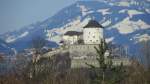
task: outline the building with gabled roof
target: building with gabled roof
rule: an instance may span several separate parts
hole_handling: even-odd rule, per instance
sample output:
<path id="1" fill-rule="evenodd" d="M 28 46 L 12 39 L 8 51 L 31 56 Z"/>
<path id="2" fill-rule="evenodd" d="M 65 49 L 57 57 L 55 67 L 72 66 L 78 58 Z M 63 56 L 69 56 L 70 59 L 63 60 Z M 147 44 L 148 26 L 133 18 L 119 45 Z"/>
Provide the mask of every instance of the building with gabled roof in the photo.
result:
<path id="1" fill-rule="evenodd" d="M 81 39 L 82 39 L 83 32 L 71 31 L 66 32 L 63 36 L 63 38 L 62 38 L 64 43 L 68 45 L 71 44 L 78 44 L 78 40 Z"/>
<path id="2" fill-rule="evenodd" d="M 90 20 L 88 23 L 88 24 L 83 27 L 83 31 L 82 32 L 72 31 L 67 31 L 63 36 L 63 41 L 67 43 L 65 44 L 77 44 L 78 42 L 78 40 L 83 40 L 83 43 L 86 44 L 100 44 L 101 39 L 103 39 L 103 29 L 104 27 L 96 21 L 94 20 Z"/>

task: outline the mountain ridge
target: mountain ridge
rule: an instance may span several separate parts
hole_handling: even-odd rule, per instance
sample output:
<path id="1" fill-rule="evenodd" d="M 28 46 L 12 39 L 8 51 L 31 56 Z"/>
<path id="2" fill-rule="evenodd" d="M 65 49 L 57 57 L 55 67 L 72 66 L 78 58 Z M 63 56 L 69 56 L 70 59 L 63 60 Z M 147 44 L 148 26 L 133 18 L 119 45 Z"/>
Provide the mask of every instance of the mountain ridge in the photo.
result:
<path id="1" fill-rule="evenodd" d="M 127 45 L 131 51 L 134 47 L 136 49 L 141 41 L 146 40 L 150 40 L 150 20 L 147 18 L 150 18 L 150 13 L 145 10 L 150 6 L 150 5 L 146 6 L 143 3 L 143 9 L 139 8 L 142 6 L 139 4 L 135 5 L 123 6 L 116 4 L 119 2 L 113 3 L 113 1 L 112 2 L 94 1 L 78 1 L 75 3 L 69 6 L 64 8 L 57 13 L 53 16 L 45 20 L 40 22 L 33 25 L 30 25 L 19 31 L 15 32 L 13 32 L 1 35 L 0 37 L 8 43 L 9 43 L 11 47 L 26 45 L 28 45 L 27 43 L 31 44 L 31 40 L 35 37 L 37 36 L 41 36 L 51 42 L 55 42 L 58 44 L 61 39 L 61 35 L 65 33 L 67 31 L 73 30 L 78 31 L 82 31 L 82 27 L 85 26 L 90 19 L 94 19 L 107 28 L 103 31 L 105 32 L 105 37 L 108 42 L 112 42 L 116 44 L 123 45 Z M 25 49 L 20 47 L 20 48 L 16 50 L 23 49 Z M 131 0 L 134 1 L 140 1 L 138 0 Z M 139 7 L 137 6 L 140 5 Z"/>

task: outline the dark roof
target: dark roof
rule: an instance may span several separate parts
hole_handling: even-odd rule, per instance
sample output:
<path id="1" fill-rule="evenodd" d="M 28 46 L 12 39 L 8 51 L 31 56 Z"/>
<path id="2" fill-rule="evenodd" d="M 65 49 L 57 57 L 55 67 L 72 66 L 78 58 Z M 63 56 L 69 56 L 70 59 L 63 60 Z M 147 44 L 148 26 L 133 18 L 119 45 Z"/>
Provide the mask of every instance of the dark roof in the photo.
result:
<path id="1" fill-rule="evenodd" d="M 94 27 L 99 28 L 105 28 L 103 26 L 96 21 L 94 20 L 90 20 L 88 24 L 82 28 L 96 28 Z"/>
<path id="2" fill-rule="evenodd" d="M 65 42 L 61 40 L 59 43 L 63 43 Z"/>
<path id="3" fill-rule="evenodd" d="M 64 35 L 75 36 L 73 35 L 78 35 L 78 36 L 83 34 L 83 32 L 71 31 L 69 31 L 64 34 Z"/>

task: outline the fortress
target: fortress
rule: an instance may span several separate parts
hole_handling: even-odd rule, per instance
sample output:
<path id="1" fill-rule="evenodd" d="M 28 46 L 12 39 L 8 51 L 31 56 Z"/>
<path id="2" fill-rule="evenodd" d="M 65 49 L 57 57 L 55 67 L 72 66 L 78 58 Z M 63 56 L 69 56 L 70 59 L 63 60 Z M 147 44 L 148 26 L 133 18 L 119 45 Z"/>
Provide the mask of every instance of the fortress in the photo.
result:
<path id="1" fill-rule="evenodd" d="M 96 52 L 94 47 L 96 47 L 100 44 L 101 40 L 102 38 L 103 40 L 103 27 L 97 22 L 93 20 L 92 20 L 84 27 L 83 28 L 83 32 L 71 31 L 66 32 L 62 37 L 61 45 L 69 48 L 70 56 L 71 57 L 79 57 L 77 56 L 81 57 L 86 56 L 84 57 L 89 56 L 91 56 L 89 55 L 93 56 L 97 53 Z"/>
<path id="2" fill-rule="evenodd" d="M 62 40 L 60 42 L 60 46 L 59 48 L 52 51 L 46 54 L 45 56 L 48 57 L 52 56 L 53 54 L 65 52 L 65 51 L 70 53 L 69 54 L 69 55 L 71 59 L 71 67 L 73 68 L 82 67 L 86 67 L 88 66 L 84 63 L 95 64 L 93 65 L 98 65 L 96 58 L 97 54 L 95 48 L 93 47 L 98 47 L 98 46 L 100 43 L 102 39 L 104 39 L 103 31 L 104 27 L 97 22 L 98 21 L 90 20 L 88 24 L 83 27 L 83 31 L 82 32 L 74 31 L 68 31 L 62 35 Z M 115 58 L 112 60 L 114 65 L 120 65 L 122 63 L 125 65 L 129 65 L 130 63 L 129 59 L 127 58 L 123 58 L 124 57 L 120 58 Z M 108 50 L 105 54 L 105 55 L 106 60 L 108 55 L 109 57 L 109 53 Z"/>
<path id="3" fill-rule="evenodd" d="M 96 44 L 100 44 L 100 40 L 103 39 L 103 28 L 105 28 L 101 26 L 103 25 L 101 25 L 97 22 L 93 20 L 91 20 L 87 25 L 83 27 L 83 32 L 71 31 L 66 32 L 63 36 L 62 41 L 64 41 L 64 44 L 70 44 L 68 45 L 75 44 L 81 44 L 81 43 L 86 45 L 89 44 L 89 45 L 94 44 L 95 45 Z"/>

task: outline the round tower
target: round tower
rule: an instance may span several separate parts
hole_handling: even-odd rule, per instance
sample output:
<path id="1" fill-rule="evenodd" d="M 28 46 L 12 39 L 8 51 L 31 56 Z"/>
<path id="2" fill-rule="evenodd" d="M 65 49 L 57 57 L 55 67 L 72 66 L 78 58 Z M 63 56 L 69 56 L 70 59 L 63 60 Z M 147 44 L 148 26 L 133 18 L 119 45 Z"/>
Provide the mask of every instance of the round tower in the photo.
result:
<path id="1" fill-rule="evenodd" d="M 104 27 L 97 22 L 98 21 L 92 20 L 90 21 L 89 22 L 85 27 L 82 28 L 84 28 L 83 31 L 83 36 L 84 44 L 100 44 L 101 39 L 103 39 L 103 29 Z"/>

